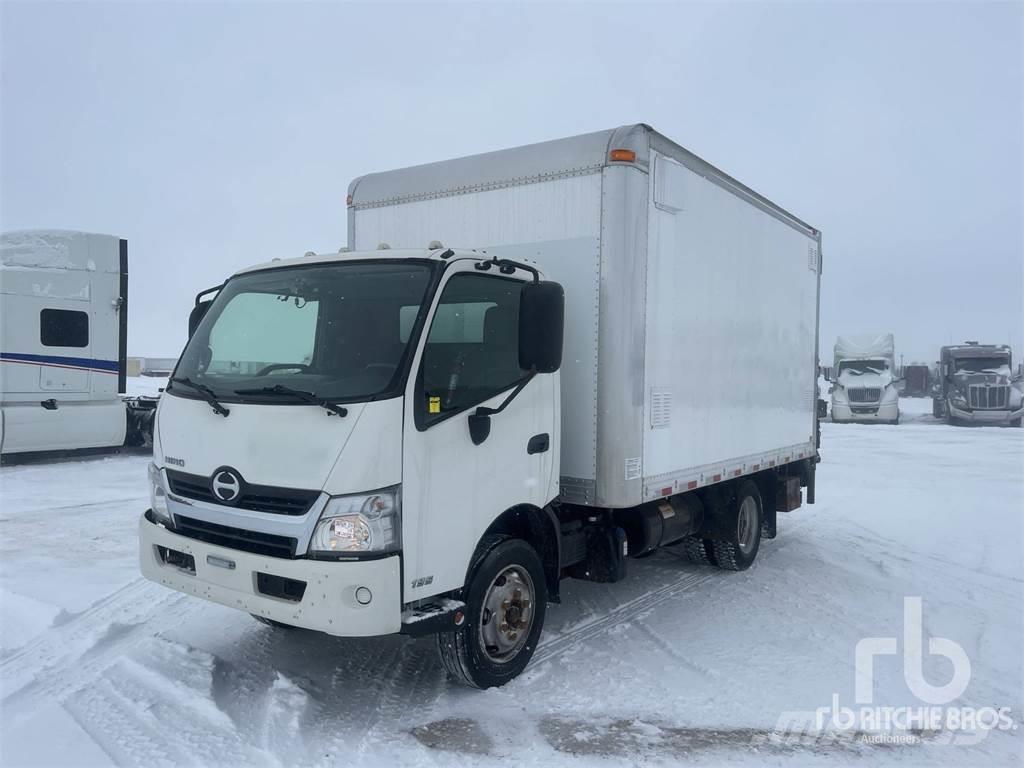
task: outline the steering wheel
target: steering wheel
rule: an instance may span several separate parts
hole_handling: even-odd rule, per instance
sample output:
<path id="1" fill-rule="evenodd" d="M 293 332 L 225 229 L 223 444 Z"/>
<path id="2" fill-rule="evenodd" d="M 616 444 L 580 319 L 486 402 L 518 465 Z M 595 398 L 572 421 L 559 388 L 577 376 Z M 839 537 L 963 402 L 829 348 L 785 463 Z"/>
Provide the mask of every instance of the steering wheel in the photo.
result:
<path id="1" fill-rule="evenodd" d="M 310 365 L 299 363 L 292 363 L 290 364 L 282 363 L 268 365 L 256 372 L 255 376 L 259 377 L 264 376 L 276 370 L 281 370 L 294 369 L 306 371 L 310 371 Z"/>

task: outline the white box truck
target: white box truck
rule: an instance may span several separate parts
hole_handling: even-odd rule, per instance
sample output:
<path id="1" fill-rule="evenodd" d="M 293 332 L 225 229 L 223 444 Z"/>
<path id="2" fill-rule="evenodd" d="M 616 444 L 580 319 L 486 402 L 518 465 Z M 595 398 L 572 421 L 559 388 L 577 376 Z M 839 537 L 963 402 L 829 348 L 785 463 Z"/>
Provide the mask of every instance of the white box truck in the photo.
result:
<path id="1" fill-rule="evenodd" d="M 830 390 L 832 421 L 839 423 L 865 423 L 898 424 L 900 417 L 898 383 L 902 380 L 896 377 L 894 346 L 894 338 L 890 332 L 839 337 L 834 345 L 833 380 Z"/>
<path id="2" fill-rule="evenodd" d="M 64 230 L 35 230 L 4 233 L 0 238 L 0 454 L 7 460 L 46 453 L 121 447 L 126 435 L 126 406 L 119 394 L 125 392 L 128 287 L 127 240 L 116 236 Z"/>
<path id="3" fill-rule="evenodd" d="M 675 543 L 694 561 L 740 571 L 754 562 L 762 539 L 776 536 L 776 511 L 798 507 L 803 486 L 813 503 L 817 440 L 816 386 L 821 233 L 643 124 L 356 179 L 349 190 L 349 251 L 260 264 L 197 296 L 188 343 L 157 412 L 150 508 L 140 522 L 140 565 L 148 579 L 242 610 L 273 626 L 303 627 L 341 636 L 436 633 L 441 659 L 454 680 L 480 687 L 500 685 L 520 674 L 537 646 L 547 605 L 558 601 L 560 580 L 567 577 L 613 582 L 624 577 L 627 559 Z"/>

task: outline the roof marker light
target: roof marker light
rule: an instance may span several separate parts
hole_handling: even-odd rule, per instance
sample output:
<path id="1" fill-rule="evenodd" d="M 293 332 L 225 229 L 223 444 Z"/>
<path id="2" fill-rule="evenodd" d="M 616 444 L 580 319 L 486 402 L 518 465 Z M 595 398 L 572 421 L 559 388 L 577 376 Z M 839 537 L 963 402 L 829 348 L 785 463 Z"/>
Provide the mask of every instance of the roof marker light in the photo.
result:
<path id="1" fill-rule="evenodd" d="M 392 248 L 391 247 L 388 243 L 384 242 L 380 242 L 377 247 L 377 250 L 389 250 Z"/>
<path id="2" fill-rule="evenodd" d="M 437 240 L 432 240 L 428 245 L 428 250 L 436 250 L 440 249 L 444 247 L 441 241 Z"/>
<path id="3" fill-rule="evenodd" d="M 636 158 L 636 151 L 625 149 L 612 149 L 609 155 L 611 161 L 624 162 L 635 162 Z"/>

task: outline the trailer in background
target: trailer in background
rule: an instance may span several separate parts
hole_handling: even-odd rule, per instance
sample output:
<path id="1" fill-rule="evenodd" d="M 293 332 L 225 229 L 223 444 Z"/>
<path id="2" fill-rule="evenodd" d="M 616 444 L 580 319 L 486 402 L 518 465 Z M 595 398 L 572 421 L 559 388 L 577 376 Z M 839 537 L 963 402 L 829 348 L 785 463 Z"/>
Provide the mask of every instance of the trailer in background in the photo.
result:
<path id="1" fill-rule="evenodd" d="M 126 406 L 119 394 L 125 391 L 128 281 L 126 240 L 117 236 L 61 230 L 7 232 L 0 237 L 0 452 L 5 457 L 43 452 L 121 447 L 126 437 Z"/>
<path id="2" fill-rule="evenodd" d="M 930 395 L 930 370 L 928 365 L 922 364 L 910 364 L 903 367 L 902 377 L 904 381 L 902 395 L 906 397 L 926 397 Z"/>

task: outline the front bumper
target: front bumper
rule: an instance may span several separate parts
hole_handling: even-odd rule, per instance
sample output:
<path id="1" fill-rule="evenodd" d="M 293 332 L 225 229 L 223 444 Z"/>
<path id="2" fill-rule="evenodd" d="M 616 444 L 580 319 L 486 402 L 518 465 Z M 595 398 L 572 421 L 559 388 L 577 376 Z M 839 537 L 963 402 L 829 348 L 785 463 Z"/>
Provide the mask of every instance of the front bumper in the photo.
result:
<path id="1" fill-rule="evenodd" d="M 833 401 L 831 406 L 832 420 L 838 423 L 895 423 L 899 417 L 899 409 L 898 402 L 886 403 L 880 405 L 868 404 L 859 404 L 852 406 L 847 403 L 838 403 Z"/>
<path id="2" fill-rule="evenodd" d="M 378 559 L 346 562 L 275 558 L 217 546 L 176 534 L 142 516 L 139 528 L 140 563 L 142 574 L 148 579 L 172 589 L 287 624 L 341 636 L 372 636 L 396 633 L 401 629 L 400 558 L 394 555 Z M 257 587 L 259 573 L 306 583 L 301 600 L 294 601 L 261 593 Z M 158 546 L 188 555 L 194 559 L 194 572 L 163 561 Z M 368 604 L 361 604 L 355 592 L 364 586 L 372 596 Z M 365 600 L 366 592 L 359 594 Z"/>
<path id="3" fill-rule="evenodd" d="M 1005 425 L 1024 416 L 1024 407 L 1015 411 L 1007 410 L 962 410 L 956 407 L 950 401 L 948 405 L 949 415 L 955 420 L 977 424 L 1000 425 Z"/>

